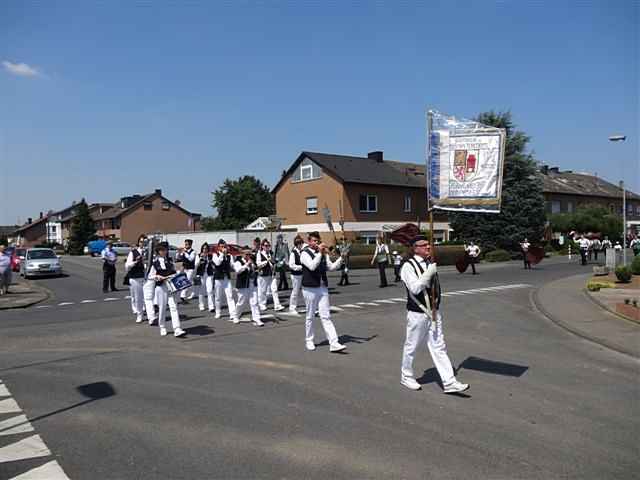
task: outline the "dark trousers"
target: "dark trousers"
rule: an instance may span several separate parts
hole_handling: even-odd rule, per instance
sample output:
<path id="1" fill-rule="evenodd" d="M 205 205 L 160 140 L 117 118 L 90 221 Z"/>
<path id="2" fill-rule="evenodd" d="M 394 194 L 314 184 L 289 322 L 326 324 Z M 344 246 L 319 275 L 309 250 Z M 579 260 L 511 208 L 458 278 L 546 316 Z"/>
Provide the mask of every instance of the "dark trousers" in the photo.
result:
<path id="1" fill-rule="evenodd" d="M 380 279 L 380 287 L 384 287 L 388 286 L 386 275 L 386 271 L 385 270 L 388 264 L 388 261 L 384 261 L 382 262 L 378 262 L 378 266 Z"/>
<path id="2" fill-rule="evenodd" d="M 401 266 L 399 265 L 394 265 L 394 273 L 395 275 L 394 282 L 398 282 L 401 280 L 400 276 L 400 272 Z"/>
<path id="3" fill-rule="evenodd" d="M 581 264 L 583 265 L 587 265 L 587 251 L 584 249 L 580 249 L 581 260 Z"/>
<path id="4" fill-rule="evenodd" d="M 593 252 L 595 261 L 599 260 L 598 259 L 598 250 L 594 249 Z"/>
<path id="5" fill-rule="evenodd" d="M 526 254 L 524 256 L 524 269 L 531 269 L 531 264 L 528 260 Z"/>
<path id="6" fill-rule="evenodd" d="M 110 265 L 105 262 L 103 265 L 103 292 L 107 292 L 109 288 L 113 291 L 117 290 L 115 285 L 116 269 L 115 265 Z"/>
<path id="7" fill-rule="evenodd" d="M 469 257 L 469 263 L 472 269 L 472 274 L 476 275 L 476 267 L 475 269 L 476 258 L 474 257 Z"/>
<path id="8" fill-rule="evenodd" d="M 279 271 L 279 277 L 278 290 L 288 290 L 289 288 L 286 272 L 284 268 Z"/>
<path id="9" fill-rule="evenodd" d="M 343 286 L 349 285 L 348 273 L 343 268 L 341 272 L 341 277 L 339 282 L 338 285 Z"/>

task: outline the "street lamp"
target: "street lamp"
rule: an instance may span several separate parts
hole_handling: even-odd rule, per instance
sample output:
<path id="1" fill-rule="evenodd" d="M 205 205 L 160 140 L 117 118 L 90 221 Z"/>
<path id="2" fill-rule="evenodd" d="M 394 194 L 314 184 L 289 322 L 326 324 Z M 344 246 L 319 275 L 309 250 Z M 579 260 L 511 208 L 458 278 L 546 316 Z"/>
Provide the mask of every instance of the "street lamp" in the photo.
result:
<path id="1" fill-rule="evenodd" d="M 623 255 L 623 265 L 627 266 L 626 265 L 626 191 L 624 181 L 620 180 L 620 188 L 622 189 L 622 193 L 623 225 L 622 239 Z M 616 142 L 625 141 L 627 136 L 621 135 L 613 135 L 609 137 L 609 141 Z"/>

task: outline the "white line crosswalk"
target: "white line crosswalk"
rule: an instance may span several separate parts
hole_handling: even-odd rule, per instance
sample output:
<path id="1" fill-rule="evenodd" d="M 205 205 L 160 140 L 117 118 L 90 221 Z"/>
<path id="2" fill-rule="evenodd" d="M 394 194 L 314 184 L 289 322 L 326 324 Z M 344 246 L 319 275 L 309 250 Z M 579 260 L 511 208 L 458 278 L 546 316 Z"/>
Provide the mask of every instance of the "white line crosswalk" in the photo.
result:
<path id="1" fill-rule="evenodd" d="M 0 420 L 0 436 L 9 438 L 13 435 L 21 435 L 25 438 L 20 438 L 13 442 L 0 447 L 0 472 L 4 463 L 43 458 L 52 456 L 51 452 L 40 436 L 34 432 L 34 428 L 11 395 L 5 384 L 0 379 L 0 397 L 9 397 L 0 399 L 0 414 L 6 414 L 19 413 Z M 70 480 L 56 460 L 49 460 L 42 464 L 19 474 L 10 480 Z M 24 437 L 25 432 L 32 435 Z"/>

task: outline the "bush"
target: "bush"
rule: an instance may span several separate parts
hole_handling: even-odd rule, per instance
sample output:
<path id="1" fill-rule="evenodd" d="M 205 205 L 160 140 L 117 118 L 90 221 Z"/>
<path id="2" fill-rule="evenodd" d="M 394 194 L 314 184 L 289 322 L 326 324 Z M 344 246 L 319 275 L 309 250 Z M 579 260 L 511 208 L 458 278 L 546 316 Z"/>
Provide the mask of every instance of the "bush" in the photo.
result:
<path id="1" fill-rule="evenodd" d="M 640 275 L 640 255 L 636 255 L 638 256 L 635 256 L 631 264 L 630 269 L 631 267 L 631 272 L 635 275 Z"/>
<path id="2" fill-rule="evenodd" d="M 619 282 L 626 283 L 630 282 L 632 277 L 631 269 L 627 266 L 620 266 L 615 269 L 615 274 Z"/>
<path id="3" fill-rule="evenodd" d="M 488 262 L 495 262 L 508 261 L 512 259 L 511 255 L 508 251 L 501 249 L 497 249 L 486 253 L 484 259 Z"/>
<path id="4" fill-rule="evenodd" d="M 592 279 L 587 282 L 587 290 L 596 292 L 598 291 L 602 288 L 613 288 L 614 284 L 610 282 L 606 281 Z"/>

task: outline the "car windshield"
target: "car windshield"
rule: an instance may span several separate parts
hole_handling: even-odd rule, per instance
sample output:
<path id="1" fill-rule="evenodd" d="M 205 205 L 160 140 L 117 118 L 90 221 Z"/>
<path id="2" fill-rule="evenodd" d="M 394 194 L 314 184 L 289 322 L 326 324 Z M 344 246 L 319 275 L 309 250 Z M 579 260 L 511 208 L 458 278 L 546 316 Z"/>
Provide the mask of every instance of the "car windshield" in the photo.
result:
<path id="1" fill-rule="evenodd" d="M 29 251 L 27 255 L 27 258 L 32 260 L 35 259 L 51 259 L 56 258 L 56 257 L 55 253 L 51 250 L 35 250 L 33 251 Z"/>
<path id="2" fill-rule="evenodd" d="M 16 250 L 16 255 L 19 256 L 25 256 L 26 253 L 26 249 L 23 249 L 21 248 Z"/>

